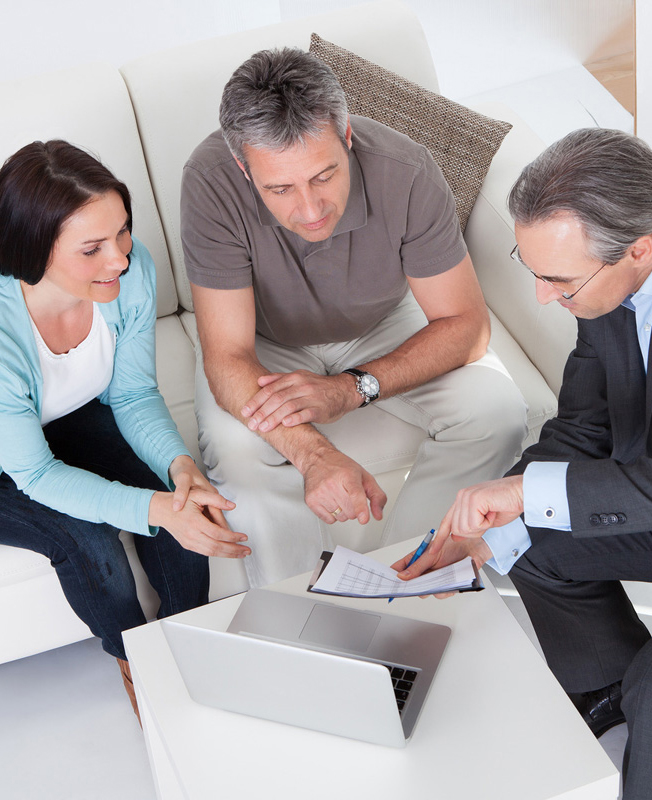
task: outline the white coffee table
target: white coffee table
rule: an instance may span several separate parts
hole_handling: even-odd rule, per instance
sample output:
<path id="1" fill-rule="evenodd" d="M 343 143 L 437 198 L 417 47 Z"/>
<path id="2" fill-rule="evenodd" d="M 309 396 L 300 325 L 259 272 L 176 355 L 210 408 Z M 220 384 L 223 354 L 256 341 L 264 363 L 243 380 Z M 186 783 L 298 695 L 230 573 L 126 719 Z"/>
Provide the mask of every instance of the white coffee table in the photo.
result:
<path id="1" fill-rule="evenodd" d="M 485 591 L 457 596 L 446 601 L 403 599 L 392 602 L 331 599 L 353 607 L 376 610 L 450 625 L 451 639 L 412 739 L 405 749 L 386 748 L 200 706 L 190 699 L 158 622 L 127 631 L 124 636 L 137 693 L 151 765 L 160 800 L 251 800 L 283 798 L 289 800 L 396 800 L 429 797 L 445 800 L 539 800 L 614 800 L 618 797 L 619 773 L 574 709 L 530 641 L 489 582 Z M 177 616 L 200 625 L 205 621 L 226 629 L 241 600 L 241 594 Z M 375 557 L 389 564 L 418 544 L 417 540 L 378 550 Z M 293 578 L 270 587 L 288 593 L 304 593 L 308 575 Z"/>

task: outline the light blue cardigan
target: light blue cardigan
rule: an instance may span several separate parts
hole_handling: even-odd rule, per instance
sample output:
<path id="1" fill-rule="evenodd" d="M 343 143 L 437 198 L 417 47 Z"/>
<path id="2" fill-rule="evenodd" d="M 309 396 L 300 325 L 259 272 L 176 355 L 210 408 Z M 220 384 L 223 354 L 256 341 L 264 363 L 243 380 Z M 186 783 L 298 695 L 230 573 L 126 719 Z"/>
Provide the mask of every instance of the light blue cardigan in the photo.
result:
<path id="1" fill-rule="evenodd" d="M 74 517 L 95 522 L 106 522 L 118 528 L 146 535 L 154 535 L 157 529 L 148 526 L 148 510 L 153 491 L 131 487 L 106 480 L 87 471 L 69 466 L 54 457 L 43 434 L 40 419 L 42 396 L 42 378 L 36 345 L 19 281 L 11 277 L 0 276 L 0 472 L 5 471 L 31 499 Z M 155 366 L 156 275 L 152 259 L 144 245 L 134 238 L 129 271 L 120 279 L 121 289 L 117 299 L 99 306 L 111 332 L 115 334 L 116 346 L 113 376 L 108 387 L 99 397 L 100 401 L 111 406 L 121 433 L 139 457 L 169 486 L 168 468 L 175 457 L 189 454 L 158 390 Z"/>

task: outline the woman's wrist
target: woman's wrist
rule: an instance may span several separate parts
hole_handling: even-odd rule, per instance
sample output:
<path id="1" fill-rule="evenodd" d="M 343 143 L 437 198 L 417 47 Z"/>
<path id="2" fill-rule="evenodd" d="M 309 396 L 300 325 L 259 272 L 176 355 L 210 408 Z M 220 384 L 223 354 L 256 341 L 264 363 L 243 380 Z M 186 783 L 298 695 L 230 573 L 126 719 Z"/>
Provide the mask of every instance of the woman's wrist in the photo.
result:
<path id="1" fill-rule="evenodd" d="M 173 494 L 163 491 L 155 491 L 150 500 L 148 516 L 148 524 L 152 527 L 165 527 L 164 518 L 168 510 L 166 506 L 170 503 Z"/>
<path id="2" fill-rule="evenodd" d="M 175 475 L 177 475 L 181 472 L 196 469 L 195 461 L 188 455 L 182 454 L 173 459 L 168 469 L 168 473 L 171 480 L 174 481 Z"/>

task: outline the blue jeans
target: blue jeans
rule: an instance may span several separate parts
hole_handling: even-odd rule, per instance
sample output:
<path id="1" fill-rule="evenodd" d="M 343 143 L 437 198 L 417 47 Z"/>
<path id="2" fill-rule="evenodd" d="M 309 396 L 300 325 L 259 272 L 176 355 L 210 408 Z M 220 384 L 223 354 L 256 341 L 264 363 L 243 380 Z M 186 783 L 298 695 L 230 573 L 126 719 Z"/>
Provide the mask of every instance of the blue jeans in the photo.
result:
<path id="1" fill-rule="evenodd" d="M 32 550 L 48 557 L 55 569 L 65 595 L 73 610 L 102 641 L 103 649 L 112 656 L 126 659 L 121 631 L 146 623 L 146 619 L 137 598 L 135 581 L 116 527 L 103 523 L 93 523 L 71 517 L 35 502 L 17 488 L 13 480 L 4 473 L 0 476 L 0 543 Z M 167 490 L 156 475 L 136 455 L 119 432 L 110 408 L 94 400 L 76 411 L 45 426 L 44 433 L 54 455 L 67 464 L 90 471 L 110 480 L 141 488 Z M 184 549 L 166 530 L 161 529 L 155 537 L 134 535 L 136 551 L 147 577 L 160 598 L 159 619 L 208 602 L 209 571 L 206 557 Z"/>

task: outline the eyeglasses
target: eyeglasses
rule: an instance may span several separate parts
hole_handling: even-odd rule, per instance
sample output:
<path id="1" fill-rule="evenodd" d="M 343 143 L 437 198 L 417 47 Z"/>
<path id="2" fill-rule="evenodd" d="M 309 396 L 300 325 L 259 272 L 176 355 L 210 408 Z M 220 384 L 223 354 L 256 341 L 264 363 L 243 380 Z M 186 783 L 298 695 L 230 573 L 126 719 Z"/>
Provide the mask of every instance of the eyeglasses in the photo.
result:
<path id="1" fill-rule="evenodd" d="M 510 257 L 515 261 L 524 267 L 537 279 L 549 285 L 561 294 L 562 297 L 567 300 L 571 299 L 595 277 L 609 262 L 604 263 L 587 279 L 582 283 L 578 289 L 571 293 L 564 291 L 558 287 L 556 282 L 542 276 L 530 269 L 521 257 L 517 244 L 510 253 Z"/>

